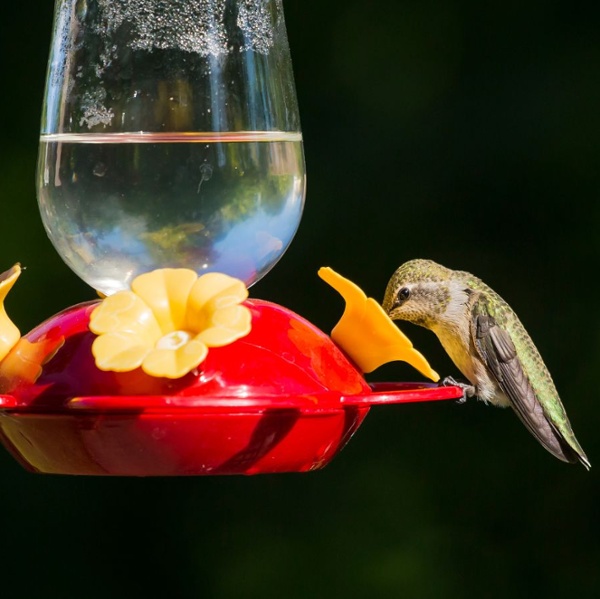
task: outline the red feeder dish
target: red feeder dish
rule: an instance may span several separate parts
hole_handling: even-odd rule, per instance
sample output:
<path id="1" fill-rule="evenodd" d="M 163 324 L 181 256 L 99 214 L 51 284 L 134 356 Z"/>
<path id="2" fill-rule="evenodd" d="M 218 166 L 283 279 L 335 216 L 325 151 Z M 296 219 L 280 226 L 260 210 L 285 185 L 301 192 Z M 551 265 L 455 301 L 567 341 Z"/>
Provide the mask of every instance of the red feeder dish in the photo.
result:
<path id="1" fill-rule="evenodd" d="M 101 371 L 96 366 L 90 348 L 96 336 L 88 329 L 90 314 L 99 302 L 81 303 L 54 316 L 22 338 L 12 355 L 20 364 L 16 370 L 5 359 L 0 372 L 0 441 L 26 469 L 38 473 L 138 476 L 244 474 L 309 471 L 324 467 L 350 439 L 373 405 L 459 398 L 463 392 L 455 387 L 408 383 L 369 384 L 331 338 L 300 316 L 279 305 L 259 300 L 246 300 L 245 305 L 251 310 L 252 332 L 226 346 L 211 349 L 199 368 L 179 379 L 153 378 L 138 368 L 130 372 Z"/>

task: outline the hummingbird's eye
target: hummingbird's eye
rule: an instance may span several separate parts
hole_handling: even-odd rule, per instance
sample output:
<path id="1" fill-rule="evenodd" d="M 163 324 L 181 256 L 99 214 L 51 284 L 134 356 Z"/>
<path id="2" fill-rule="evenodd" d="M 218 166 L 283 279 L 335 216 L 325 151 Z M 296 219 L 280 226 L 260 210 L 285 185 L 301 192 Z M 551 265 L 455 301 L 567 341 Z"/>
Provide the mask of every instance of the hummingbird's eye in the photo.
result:
<path id="1" fill-rule="evenodd" d="M 402 287 L 399 291 L 397 295 L 398 300 L 403 302 L 410 298 L 410 289 L 406 287 Z"/>

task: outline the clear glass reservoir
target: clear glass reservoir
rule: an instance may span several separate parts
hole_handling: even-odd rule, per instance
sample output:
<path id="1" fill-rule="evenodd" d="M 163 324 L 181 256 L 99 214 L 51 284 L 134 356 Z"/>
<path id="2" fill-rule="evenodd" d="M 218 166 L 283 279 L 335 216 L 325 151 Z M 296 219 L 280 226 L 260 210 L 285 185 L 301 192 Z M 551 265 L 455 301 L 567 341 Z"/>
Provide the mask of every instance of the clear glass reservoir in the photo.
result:
<path id="1" fill-rule="evenodd" d="M 37 189 L 41 216 L 51 241 L 67 264 L 85 281 L 106 295 L 128 287 L 131 278 L 158 267 L 188 267 L 198 272 L 219 271 L 240 278 L 250 285 L 267 273 L 287 249 L 300 223 L 305 195 L 305 171 L 300 124 L 281 0 L 57 0 L 40 140 Z"/>

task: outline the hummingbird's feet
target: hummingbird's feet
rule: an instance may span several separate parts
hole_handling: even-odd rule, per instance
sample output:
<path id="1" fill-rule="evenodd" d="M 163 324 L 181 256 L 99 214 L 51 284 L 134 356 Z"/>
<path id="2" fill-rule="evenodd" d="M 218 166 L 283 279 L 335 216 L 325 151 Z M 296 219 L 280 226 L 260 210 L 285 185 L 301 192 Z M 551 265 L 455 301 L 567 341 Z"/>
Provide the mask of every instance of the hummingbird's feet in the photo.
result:
<path id="1" fill-rule="evenodd" d="M 439 384 L 441 386 L 454 386 L 458 387 L 462 390 L 463 394 L 461 398 L 457 400 L 459 404 L 463 404 L 470 398 L 476 396 L 476 388 L 472 385 L 467 383 L 456 381 L 453 377 L 449 376 L 441 380 Z"/>

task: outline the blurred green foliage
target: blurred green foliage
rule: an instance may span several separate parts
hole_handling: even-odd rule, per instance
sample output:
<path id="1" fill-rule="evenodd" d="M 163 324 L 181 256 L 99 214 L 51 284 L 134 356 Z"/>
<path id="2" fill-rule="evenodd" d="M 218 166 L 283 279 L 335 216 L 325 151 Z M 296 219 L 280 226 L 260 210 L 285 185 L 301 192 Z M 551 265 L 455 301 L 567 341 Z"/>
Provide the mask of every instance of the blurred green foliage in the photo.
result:
<path id="1" fill-rule="evenodd" d="M 551 369 L 578 436 L 594 466 L 591 472 L 558 462 L 540 448 L 511 413 L 474 403 L 459 406 L 449 402 L 374 409 L 347 448 L 323 471 L 309 474 L 254 477 L 137 480 L 34 476 L 23 471 L 6 452 L 1 452 L 3 584 L 11 597 L 245 597 L 423 597 L 597 597 L 600 592 L 600 479 L 598 473 L 600 404 L 594 390 L 600 370 L 600 321 L 596 291 L 600 251 L 600 111 L 600 9 L 597 4 L 562 1 L 332 0 L 325 2 L 284 0 L 305 140 L 309 184 L 305 217 L 294 243 L 276 268 L 252 290 L 251 294 L 285 304 L 327 331 L 340 315 L 341 302 L 316 276 L 318 266 L 330 265 L 379 299 L 393 270 L 407 258 L 426 257 L 478 274 L 511 303 L 529 329 Z M 6 7 L 0 22 L 3 134 L 0 149 L 0 253 L 5 269 L 18 260 L 28 267 L 7 303 L 11 315 L 24 331 L 63 307 L 94 296 L 55 255 L 38 219 L 34 185 L 37 139 L 52 13 L 51 2 Z M 440 373 L 457 373 L 429 332 L 403 327 Z M 416 377 L 408 367 L 389 364 L 371 378 L 403 380 Z"/>

